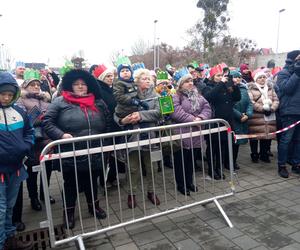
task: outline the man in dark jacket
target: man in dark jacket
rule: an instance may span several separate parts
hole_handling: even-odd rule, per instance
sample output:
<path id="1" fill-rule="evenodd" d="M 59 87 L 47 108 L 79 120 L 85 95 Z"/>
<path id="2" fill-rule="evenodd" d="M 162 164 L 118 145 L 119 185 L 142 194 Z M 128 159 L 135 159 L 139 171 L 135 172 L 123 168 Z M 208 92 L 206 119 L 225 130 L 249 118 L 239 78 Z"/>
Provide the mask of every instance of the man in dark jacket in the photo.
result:
<path id="1" fill-rule="evenodd" d="M 14 237 L 15 228 L 12 223 L 13 208 L 15 204 L 21 182 L 27 178 L 27 174 L 23 164 L 25 156 L 29 154 L 31 148 L 34 143 L 34 131 L 27 115 L 22 109 L 14 104 L 20 95 L 20 91 L 17 82 L 9 72 L 2 72 L 0 75 L 0 154 L 0 249 L 20 249 L 31 249 L 32 245 L 32 242 L 24 242 Z"/>
<path id="2" fill-rule="evenodd" d="M 280 103 L 279 108 L 279 113 L 283 128 L 287 127 L 292 124 L 300 120 L 300 54 L 300 50 L 294 50 L 287 54 L 286 64 L 283 70 L 278 73 L 277 83 Z M 297 174 L 300 174 L 300 127 L 299 125 L 282 133 L 279 140 L 278 147 L 278 172 L 280 176 L 284 178 L 288 178 L 289 174 L 286 168 L 287 156 L 292 164 L 292 171 Z M 293 152 L 289 152 L 289 146 L 292 141 L 293 143 Z"/>

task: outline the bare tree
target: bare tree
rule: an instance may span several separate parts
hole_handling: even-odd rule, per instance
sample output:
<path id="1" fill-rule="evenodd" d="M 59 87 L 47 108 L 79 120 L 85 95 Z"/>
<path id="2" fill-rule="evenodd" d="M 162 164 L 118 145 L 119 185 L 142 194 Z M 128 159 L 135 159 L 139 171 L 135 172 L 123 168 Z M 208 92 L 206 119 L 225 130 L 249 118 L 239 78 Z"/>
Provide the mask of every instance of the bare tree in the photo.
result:
<path id="1" fill-rule="evenodd" d="M 131 54 L 134 55 L 143 55 L 149 52 L 150 50 L 150 49 L 147 42 L 146 43 L 143 39 L 139 39 L 139 40 L 135 42 L 133 46 L 131 46 Z"/>

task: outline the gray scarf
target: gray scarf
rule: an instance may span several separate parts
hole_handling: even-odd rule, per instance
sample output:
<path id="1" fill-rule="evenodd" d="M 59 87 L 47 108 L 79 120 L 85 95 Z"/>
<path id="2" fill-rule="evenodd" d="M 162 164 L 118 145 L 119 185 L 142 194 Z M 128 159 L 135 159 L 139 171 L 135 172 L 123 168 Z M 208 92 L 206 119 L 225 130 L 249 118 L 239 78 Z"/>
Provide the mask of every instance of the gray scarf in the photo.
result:
<path id="1" fill-rule="evenodd" d="M 199 94 L 196 88 L 193 88 L 193 89 L 189 91 L 190 90 L 181 90 L 182 93 L 187 96 L 191 103 L 192 109 L 193 113 L 194 112 L 199 109 L 200 105 L 199 100 Z"/>

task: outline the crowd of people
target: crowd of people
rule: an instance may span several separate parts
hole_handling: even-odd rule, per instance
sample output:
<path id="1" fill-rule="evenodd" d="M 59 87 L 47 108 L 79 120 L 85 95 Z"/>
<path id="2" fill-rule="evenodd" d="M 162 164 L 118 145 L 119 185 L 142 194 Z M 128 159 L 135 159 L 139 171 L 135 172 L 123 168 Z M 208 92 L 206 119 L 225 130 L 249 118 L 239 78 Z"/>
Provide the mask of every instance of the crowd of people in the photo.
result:
<path id="1" fill-rule="evenodd" d="M 45 198 L 42 185 L 38 188 L 38 174 L 32 169 L 40 163 L 41 150 L 51 141 L 132 129 L 156 127 L 166 121 L 170 124 L 193 122 L 217 118 L 226 120 L 237 135 L 245 136 L 232 144 L 234 169 L 239 171 L 238 154 L 240 145 L 250 142 L 250 157 L 254 164 L 259 162 L 270 163 L 272 141 L 275 137 L 274 132 L 280 129 L 289 127 L 289 129 L 277 135 L 278 155 L 278 175 L 283 178 L 289 178 L 287 163 L 291 165 L 292 172 L 300 175 L 300 126 L 288 127 L 300 120 L 300 50 L 294 50 L 287 54 L 286 65 L 282 68 L 276 66 L 272 60 L 264 67 L 251 71 L 246 63 L 235 67 L 230 67 L 223 63 L 210 67 L 206 64 L 193 63 L 177 69 L 170 64 L 164 69 L 147 70 L 142 63 L 132 64 L 125 57 L 117 63 L 116 68 L 109 68 L 102 64 L 92 66 L 89 70 L 70 68 L 65 70 L 61 76 L 50 70 L 39 71 L 25 68 L 23 63 L 18 64 L 14 72 L 0 72 L 0 249 L 30 249 L 33 244 L 14 238 L 15 230 L 20 231 L 26 230 L 22 219 L 23 197 L 23 181 L 27 180 L 27 187 L 32 209 L 38 211 L 42 210 L 42 202 Z M 128 207 L 132 209 L 138 205 L 136 197 L 140 179 L 140 163 L 146 171 L 147 197 L 153 205 L 160 206 L 160 201 L 154 189 L 154 179 L 160 166 L 159 162 L 151 162 L 150 151 L 159 150 L 157 144 L 138 148 L 131 148 L 128 153 L 130 166 L 110 155 L 105 159 L 112 166 L 107 179 L 103 176 L 101 155 L 97 154 L 76 157 L 76 164 L 73 158 L 62 159 L 62 171 L 64 190 L 63 196 L 64 206 L 63 220 L 67 228 L 75 228 L 75 210 L 77 197 L 76 176 L 80 174 L 79 184 L 85 195 L 89 213 L 99 219 L 106 219 L 106 212 L 101 208 L 98 196 L 98 177 L 101 185 L 116 185 L 116 170 L 124 168 L 127 176 Z M 198 190 L 193 180 L 193 169 L 192 154 L 197 158 L 205 150 L 208 176 L 216 181 L 227 178 L 221 168 L 229 169 L 227 132 L 200 137 L 192 139 L 183 139 L 180 150 L 174 150 L 174 169 L 177 191 L 186 196 Z M 172 96 L 174 112 L 163 116 L 158 97 Z M 159 137 L 154 131 L 148 133 L 132 134 L 127 138 L 129 142 Z M 46 166 L 49 185 L 53 166 L 49 160 Z M 89 147 L 100 147 L 100 141 L 89 141 Z M 86 143 L 76 143 L 76 150 L 87 148 Z M 72 144 L 61 145 L 61 150 L 72 150 Z M 174 129 L 174 133 L 184 133 L 184 129 Z M 54 197 L 49 196 L 51 204 L 56 202 Z M 252 135 L 249 141 L 245 135 Z"/>

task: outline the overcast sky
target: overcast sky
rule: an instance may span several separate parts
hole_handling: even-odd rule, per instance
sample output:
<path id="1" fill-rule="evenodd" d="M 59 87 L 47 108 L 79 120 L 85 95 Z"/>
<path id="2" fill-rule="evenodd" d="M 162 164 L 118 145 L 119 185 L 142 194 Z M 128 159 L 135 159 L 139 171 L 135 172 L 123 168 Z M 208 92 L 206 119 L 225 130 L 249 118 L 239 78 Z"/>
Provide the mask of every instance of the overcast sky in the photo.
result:
<path id="1" fill-rule="evenodd" d="M 65 57 L 70 57 L 81 49 L 90 63 L 108 63 L 113 52 L 122 50 L 129 55 L 131 46 L 141 38 L 152 46 L 154 35 L 154 20 L 158 20 L 156 25 L 158 38 L 162 41 L 176 47 L 185 45 L 188 38 L 186 32 L 203 14 L 201 9 L 196 8 L 197 0 L 129 0 L 125 1 L 119 0 L 28 0 L 24 1 L 18 0 L 0 0 L 0 25 L 0 43 L 9 50 L 15 60 L 21 60 L 27 62 L 49 62 L 49 66 L 62 66 Z M 245 38 L 250 38 L 256 41 L 259 47 L 273 48 L 275 52 L 276 46 L 279 10 L 285 7 L 286 11 L 280 13 L 280 29 L 279 52 L 283 52 L 300 48 L 300 34 L 298 24 L 300 4 L 300 0 L 230 0 L 229 13 L 231 20 L 229 26 L 230 35 Z"/>

